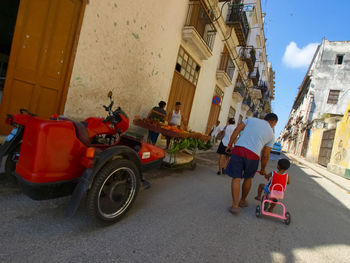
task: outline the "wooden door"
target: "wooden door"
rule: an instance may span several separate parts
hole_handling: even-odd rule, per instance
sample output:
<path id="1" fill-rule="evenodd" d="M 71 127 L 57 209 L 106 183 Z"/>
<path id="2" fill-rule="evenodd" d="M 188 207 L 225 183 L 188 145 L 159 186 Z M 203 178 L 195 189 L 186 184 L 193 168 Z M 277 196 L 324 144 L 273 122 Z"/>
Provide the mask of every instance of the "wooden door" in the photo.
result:
<path id="1" fill-rule="evenodd" d="M 219 116 L 221 108 L 222 107 L 218 104 L 214 104 L 212 103 L 209 116 L 207 126 L 206 133 L 208 136 L 213 126 L 217 123 Z"/>
<path id="2" fill-rule="evenodd" d="M 306 157 L 307 152 L 308 148 L 309 139 L 310 135 L 310 131 L 309 129 L 305 131 L 304 139 L 301 153 L 301 156 Z"/>
<path id="3" fill-rule="evenodd" d="M 332 129 L 330 130 L 324 131 L 323 133 L 320 151 L 318 161 L 318 163 L 324 166 L 328 166 L 326 165 L 330 162 L 331 154 L 335 137 L 336 129 Z"/>
<path id="4" fill-rule="evenodd" d="M 0 111 L 0 133 L 4 134 L 8 132 L 10 127 L 3 125 L 5 117 L 7 113 L 18 113 L 20 108 L 25 108 L 38 115 L 46 117 L 54 113 L 62 113 L 64 108 L 72 67 L 73 67 L 74 55 L 85 5 L 85 0 L 21 0 L 18 12 L 17 20 L 11 50 L 3 97 L 1 102 Z"/>
<path id="5" fill-rule="evenodd" d="M 179 101 L 182 105 L 181 108 L 181 112 L 182 118 L 184 118 L 188 121 L 190 120 L 189 119 L 192 107 L 193 100 L 195 92 L 196 86 L 189 81 L 179 73 L 175 70 L 172 85 L 167 106 L 167 114 L 169 111 L 169 113 L 173 111 L 175 107 L 175 103 Z"/>

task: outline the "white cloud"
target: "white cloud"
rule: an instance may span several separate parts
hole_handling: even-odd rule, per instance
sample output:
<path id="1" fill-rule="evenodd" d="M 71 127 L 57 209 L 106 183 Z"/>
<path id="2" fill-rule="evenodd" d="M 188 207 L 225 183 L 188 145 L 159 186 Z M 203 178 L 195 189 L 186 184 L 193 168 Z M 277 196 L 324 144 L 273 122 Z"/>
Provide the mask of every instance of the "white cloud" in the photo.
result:
<path id="1" fill-rule="evenodd" d="M 287 46 L 282 60 L 284 64 L 288 67 L 293 68 L 303 68 L 308 66 L 312 59 L 316 49 L 319 44 L 317 43 L 311 43 L 306 46 L 302 48 L 299 48 L 295 42 L 290 42 L 288 46 Z"/>

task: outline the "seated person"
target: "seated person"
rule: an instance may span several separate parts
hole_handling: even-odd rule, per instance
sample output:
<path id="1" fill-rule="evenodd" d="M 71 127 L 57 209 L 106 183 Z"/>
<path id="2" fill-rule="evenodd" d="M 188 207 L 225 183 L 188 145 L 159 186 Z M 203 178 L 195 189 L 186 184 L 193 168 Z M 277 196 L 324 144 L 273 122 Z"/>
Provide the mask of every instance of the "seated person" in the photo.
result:
<path id="1" fill-rule="evenodd" d="M 164 108 L 165 108 L 166 104 L 163 100 L 158 103 L 158 107 L 153 107 L 149 113 L 147 117 L 147 119 L 154 120 L 158 120 L 162 122 L 164 122 L 164 120 L 166 116 L 166 112 Z M 148 143 L 152 143 L 154 145 L 156 144 L 159 134 L 159 133 L 149 130 L 148 139 Z"/>
<path id="2" fill-rule="evenodd" d="M 281 159 L 278 161 L 277 168 L 277 172 L 274 171 L 265 176 L 265 178 L 270 181 L 266 184 L 260 184 L 258 188 L 258 193 L 256 197 L 254 198 L 257 200 L 261 200 L 261 196 L 263 189 L 265 193 L 266 194 L 270 194 L 271 190 L 273 189 L 277 191 L 285 191 L 286 184 L 290 184 L 290 179 L 287 173 L 285 173 L 288 169 L 290 166 L 290 161 L 287 159 Z M 271 204 L 270 209 L 269 207 L 268 212 L 273 212 L 273 210 L 275 206 L 275 204 Z M 282 185 L 283 189 L 282 189 L 278 186 L 277 185 L 274 189 L 273 186 L 277 184 L 278 184 Z"/>

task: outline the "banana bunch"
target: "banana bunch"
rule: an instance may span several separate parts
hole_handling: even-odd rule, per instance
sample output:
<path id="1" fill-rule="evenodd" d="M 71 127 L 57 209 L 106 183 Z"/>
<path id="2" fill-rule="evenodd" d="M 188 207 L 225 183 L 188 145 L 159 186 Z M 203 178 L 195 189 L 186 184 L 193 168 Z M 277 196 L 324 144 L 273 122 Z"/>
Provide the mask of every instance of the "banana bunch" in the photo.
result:
<path id="1" fill-rule="evenodd" d="M 169 153 L 175 153 L 181 150 L 187 149 L 192 150 L 198 150 L 196 149 L 203 150 L 209 150 L 212 146 L 212 145 L 209 140 L 207 143 L 204 143 L 204 141 L 200 139 L 188 138 L 187 138 L 180 141 L 175 141 L 173 144 L 172 150 L 171 148 L 169 151 Z"/>

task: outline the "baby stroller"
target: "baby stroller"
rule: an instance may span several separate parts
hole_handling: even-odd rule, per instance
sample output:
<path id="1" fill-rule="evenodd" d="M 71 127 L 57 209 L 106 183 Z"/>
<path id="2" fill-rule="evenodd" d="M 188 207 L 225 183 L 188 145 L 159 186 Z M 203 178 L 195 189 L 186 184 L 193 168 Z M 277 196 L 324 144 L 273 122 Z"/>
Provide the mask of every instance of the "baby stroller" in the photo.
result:
<path id="1" fill-rule="evenodd" d="M 284 196 L 284 192 L 285 188 L 280 184 L 274 184 L 269 194 L 265 193 L 261 201 L 261 204 L 256 206 L 256 216 L 260 218 L 263 214 L 264 215 L 277 218 L 282 219 L 286 225 L 289 225 L 291 221 L 291 217 L 289 212 L 286 212 L 286 208 L 285 205 L 279 200 L 283 200 Z M 283 211 L 282 215 L 268 211 L 268 207 L 272 204 L 279 205 L 282 207 Z"/>

